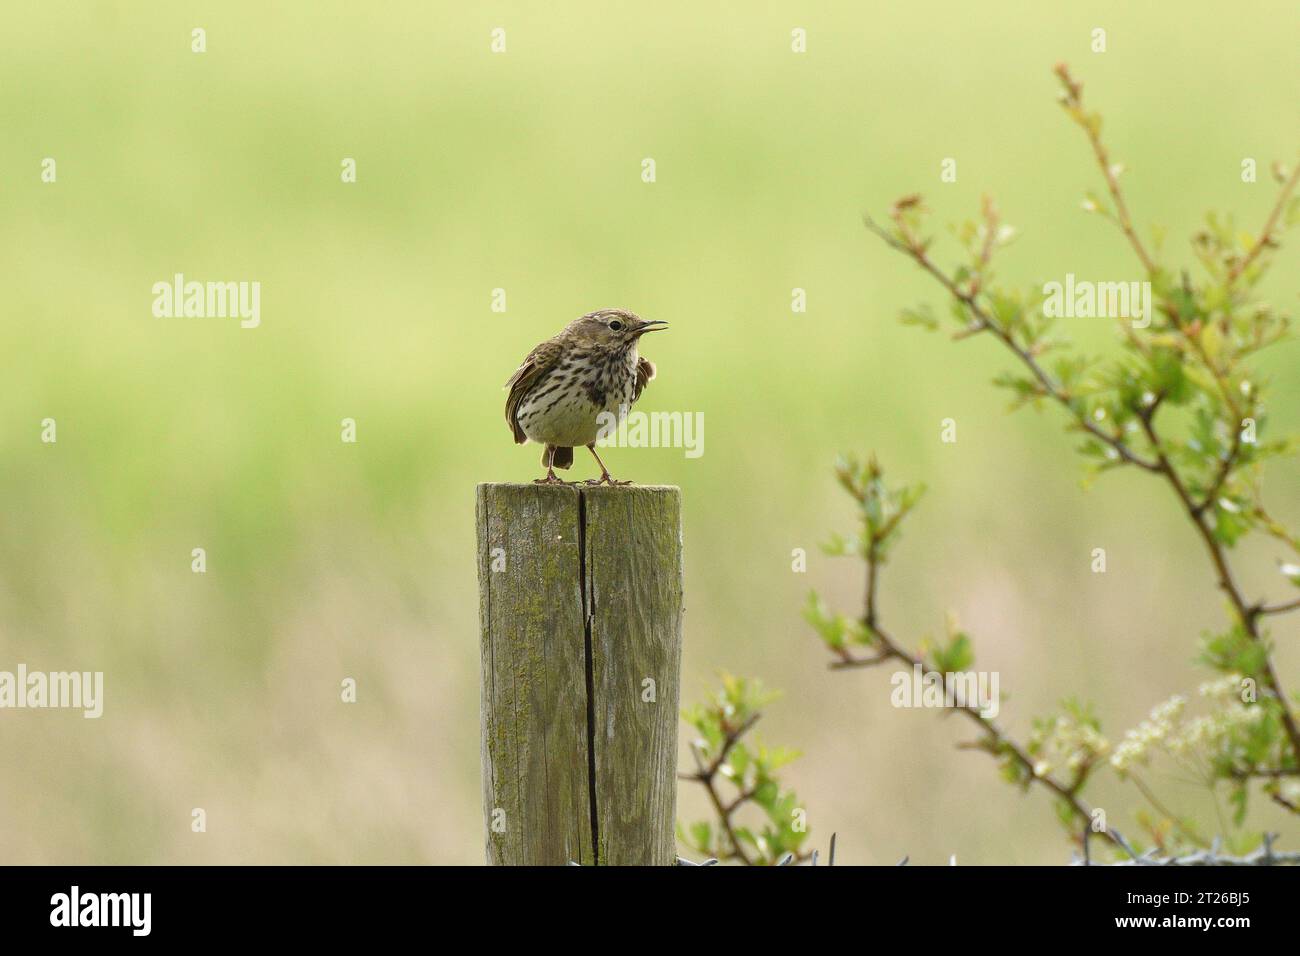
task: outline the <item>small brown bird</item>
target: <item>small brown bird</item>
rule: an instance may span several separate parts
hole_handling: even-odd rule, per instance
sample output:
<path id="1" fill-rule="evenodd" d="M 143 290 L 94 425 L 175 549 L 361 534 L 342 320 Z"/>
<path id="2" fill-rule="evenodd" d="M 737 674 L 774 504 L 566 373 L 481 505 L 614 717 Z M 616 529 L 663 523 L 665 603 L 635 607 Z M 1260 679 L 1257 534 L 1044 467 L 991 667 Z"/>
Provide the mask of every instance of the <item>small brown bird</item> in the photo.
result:
<path id="1" fill-rule="evenodd" d="M 553 470 L 572 467 L 574 446 L 586 445 L 601 468 L 601 478 L 588 480 L 588 484 L 631 484 L 614 480 L 594 448 L 603 424 L 620 422 L 655 373 L 655 365 L 638 355 L 638 341 L 644 333 L 667 327 L 667 322 L 642 320 L 634 312 L 607 308 L 580 316 L 557 335 L 534 348 L 507 382 L 508 396 L 504 414 L 518 444 L 531 440 L 545 446 L 542 461 L 548 473 L 535 483 L 564 483 Z"/>

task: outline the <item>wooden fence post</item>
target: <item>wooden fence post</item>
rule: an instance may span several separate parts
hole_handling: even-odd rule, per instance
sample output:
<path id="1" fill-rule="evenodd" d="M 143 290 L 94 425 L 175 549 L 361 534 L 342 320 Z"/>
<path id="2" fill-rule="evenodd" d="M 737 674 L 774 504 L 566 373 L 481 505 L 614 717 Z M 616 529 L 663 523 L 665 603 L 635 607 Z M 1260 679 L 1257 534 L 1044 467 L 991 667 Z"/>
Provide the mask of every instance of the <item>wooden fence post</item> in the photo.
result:
<path id="1" fill-rule="evenodd" d="M 480 599 L 482 767 L 489 864 L 671 864 L 675 859 L 676 760 L 683 602 L 680 489 L 660 486 L 589 487 L 524 484 L 480 484 L 477 489 L 478 570 Z"/>

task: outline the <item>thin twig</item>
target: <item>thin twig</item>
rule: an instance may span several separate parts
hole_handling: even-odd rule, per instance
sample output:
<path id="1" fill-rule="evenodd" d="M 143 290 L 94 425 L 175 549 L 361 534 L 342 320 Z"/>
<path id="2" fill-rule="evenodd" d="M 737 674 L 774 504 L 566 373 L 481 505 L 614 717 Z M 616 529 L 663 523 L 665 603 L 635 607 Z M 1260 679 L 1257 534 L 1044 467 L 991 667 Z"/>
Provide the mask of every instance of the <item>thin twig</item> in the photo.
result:
<path id="1" fill-rule="evenodd" d="M 1113 450 L 1120 459 L 1150 472 L 1158 471 L 1156 464 L 1137 455 L 1129 449 L 1122 439 L 1103 430 L 1072 404 L 1069 397 L 1042 367 L 1030 352 L 1015 342 L 1010 333 L 997 324 L 975 297 L 969 295 L 932 262 L 922 245 L 901 241 L 868 217 L 864 220 L 867 227 L 889 245 L 910 257 L 950 292 L 968 311 L 972 317 L 971 335 L 976 331 L 989 331 L 1027 367 L 1045 394 L 1055 400 L 1071 413 L 1077 426 Z"/>
<path id="2" fill-rule="evenodd" d="M 1241 430 L 1239 426 L 1233 430 L 1233 441 L 1228 453 L 1222 460 L 1210 487 L 1205 493 L 1201 501 L 1195 507 L 1193 516 L 1197 518 L 1213 505 L 1236 465 L 1241 445 Z"/>
<path id="3" fill-rule="evenodd" d="M 755 865 L 737 838 L 730 818 L 743 801 L 740 797 L 729 805 L 724 804 L 716 784 L 716 777 L 731 751 L 739 740 L 760 718 L 762 714 L 756 713 L 747 718 L 740 726 L 727 732 L 717 754 L 706 766 L 699 755 L 697 747 L 692 743 L 690 749 L 697 766 L 696 773 L 679 774 L 680 779 L 698 782 L 704 787 L 729 843 L 732 855 L 747 866 Z"/>
<path id="4" fill-rule="evenodd" d="M 1082 84 L 1072 78 L 1065 63 L 1060 63 L 1055 70 L 1066 89 L 1064 102 L 1085 132 L 1096 159 L 1102 171 L 1108 190 L 1115 205 L 1118 224 L 1130 243 L 1148 275 L 1154 274 L 1158 269 L 1145 248 L 1135 230 L 1119 184 L 1116 169 L 1100 136 L 1099 126 L 1090 122 L 1084 113 L 1081 94 Z"/>
<path id="5" fill-rule="evenodd" d="M 1247 604 L 1233 576 L 1224 547 L 1191 497 L 1177 471 L 1172 465 L 1164 451 L 1154 426 L 1154 415 L 1159 405 L 1159 401 L 1138 415 L 1146 435 L 1157 455 L 1158 471 L 1164 475 L 1197 531 L 1214 565 L 1220 588 L 1227 595 L 1235 613 L 1249 639 L 1256 644 L 1264 644 L 1257 622 L 1261 607 Z M 1291 711 L 1288 698 L 1277 675 L 1270 655 L 1265 653 L 1262 658 L 1261 669 L 1265 684 L 1273 693 L 1277 699 L 1281 720 L 1295 758 L 1300 761 L 1300 727 Z"/>
<path id="6" fill-rule="evenodd" d="M 1123 459 L 1149 472 L 1164 475 L 1198 532 L 1214 565 L 1220 587 L 1227 595 L 1248 637 L 1255 643 L 1263 642 L 1256 622 L 1261 608 L 1247 604 L 1233 576 L 1223 548 L 1207 521 L 1204 508 L 1194 501 L 1179 474 L 1166 455 L 1153 423 L 1160 400 L 1140 411 L 1138 417 L 1157 460 L 1153 462 L 1132 452 L 1122 440 L 1103 431 L 1071 404 L 1068 398 L 1028 352 L 1017 343 L 979 304 L 933 263 L 927 253 L 925 244 L 908 229 L 899 206 L 894 217 L 901 240 L 867 218 L 866 225 L 889 245 L 912 258 L 969 311 L 975 323 L 995 336 L 1033 373 L 1046 393 L 1054 398 L 1074 416 L 1077 424 L 1111 448 Z M 1264 681 L 1276 696 L 1283 725 L 1294 754 L 1300 760 L 1300 731 L 1270 657 L 1266 655 L 1262 666 Z"/>
<path id="7" fill-rule="evenodd" d="M 1272 236 L 1278 220 L 1290 197 L 1300 180 L 1300 161 L 1296 162 L 1295 167 L 1279 192 L 1278 197 L 1267 218 L 1259 237 L 1245 256 L 1231 267 L 1227 276 L 1227 283 L 1230 287 L 1258 257 L 1267 246 L 1274 244 Z"/>
<path id="8" fill-rule="evenodd" d="M 1078 794 L 1089 768 L 1082 768 L 1073 783 L 1067 786 L 1050 775 L 1036 773 L 1035 762 L 1028 752 L 991 720 L 982 715 L 979 707 L 969 703 L 954 704 L 953 708 L 974 721 L 986 736 L 985 749 L 996 755 L 1008 755 L 1026 771 L 1026 780 L 1048 789 L 1070 806 L 1073 812 L 1088 827 L 1093 819 L 1093 810 Z M 872 666 L 893 659 L 914 669 L 920 668 L 924 676 L 939 673 L 920 656 L 911 653 L 893 639 L 878 623 L 874 586 L 878 579 L 879 543 L 889 530 L 881 529 L 874 532 L 866 550 L 867 574 L 867 595 L 863 624 L 871 634 L 876 647 L 876 654 L 866 658 L 855 657 L 847 648 L 837 649 L 841 659 L 831 666 L 839 668 Z"/>
<path id="9" fill-rule="evenodd" d="M 1259 606 L 1255 609 L 1257 616 L 1275 615 L 1287 613 L 1293 610 L 1300 609 L 1300 598 L 1292 601 L 1284 603 L 1272 605 L 1263 605 Z"/>

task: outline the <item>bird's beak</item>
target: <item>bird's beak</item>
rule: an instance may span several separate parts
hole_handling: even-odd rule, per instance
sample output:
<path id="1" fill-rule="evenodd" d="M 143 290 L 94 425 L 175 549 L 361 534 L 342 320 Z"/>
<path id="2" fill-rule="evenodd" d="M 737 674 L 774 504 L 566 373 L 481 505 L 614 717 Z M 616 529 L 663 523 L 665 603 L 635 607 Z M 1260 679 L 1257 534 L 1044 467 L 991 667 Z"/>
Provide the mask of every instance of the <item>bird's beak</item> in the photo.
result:
<path id="1" fill-rule="evenodd" d="M 639 336 L 647 332 L 665 329 L 669 324 L 660 320 L 651 320 L 644 322 L 635 332 L 635 336 Z"/>

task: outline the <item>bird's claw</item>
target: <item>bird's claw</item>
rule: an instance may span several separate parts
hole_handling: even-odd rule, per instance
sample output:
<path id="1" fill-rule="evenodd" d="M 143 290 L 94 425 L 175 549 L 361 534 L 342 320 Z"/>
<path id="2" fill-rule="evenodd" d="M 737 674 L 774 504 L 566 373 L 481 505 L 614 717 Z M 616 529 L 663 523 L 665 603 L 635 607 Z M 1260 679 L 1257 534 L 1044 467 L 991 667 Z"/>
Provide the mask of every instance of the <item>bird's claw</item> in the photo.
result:
<path id="1" fill-rule="evenodd" d="M 630 480 L 619 480 L 613 479 L 611 475 L 605 473 L 598 479 L 588 479 L 584 482 L 589 486 L 597 486 L 607 484 L 611 486 L 626 486 L 634 483 Z"/>

